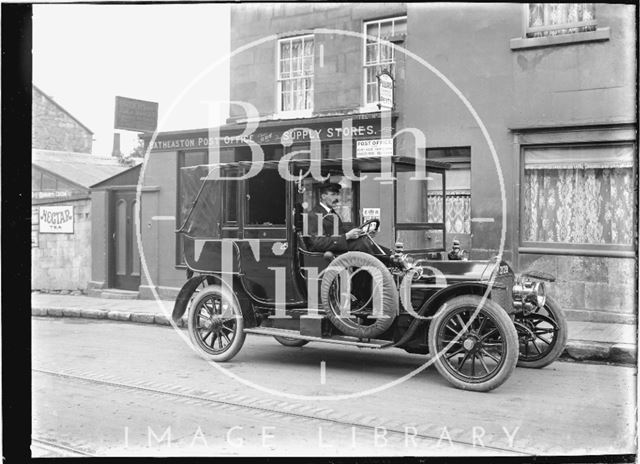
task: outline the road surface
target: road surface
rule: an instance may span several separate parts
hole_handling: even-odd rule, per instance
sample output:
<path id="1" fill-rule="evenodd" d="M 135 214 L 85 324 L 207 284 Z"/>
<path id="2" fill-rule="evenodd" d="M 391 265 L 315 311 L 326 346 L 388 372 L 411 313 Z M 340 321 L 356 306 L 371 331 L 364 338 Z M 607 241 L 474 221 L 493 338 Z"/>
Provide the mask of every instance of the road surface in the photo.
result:
<path id="1" fill-rule="evenodd" d="M 396 349 L 376 350 L 312 343 L 300 348 L 286 348 L 269 337 L 248 334 L 243 349 L 231 362 L 213 366 L 201 358 L 186 344 L 186 331 L 151 325 L 77 319 L 32 318 L 33 456 L 178 456 L 185 455 L 230 456 L 311 456 L 436 455 L 621 454 L 634 453 L 636 368 L 560 361 L 540 370 L 518 368 L 507 382 L 489 394 L 455 390 L 431 367 L 404 381 L 397 381 L 422 365 L 428 358 Z"/>

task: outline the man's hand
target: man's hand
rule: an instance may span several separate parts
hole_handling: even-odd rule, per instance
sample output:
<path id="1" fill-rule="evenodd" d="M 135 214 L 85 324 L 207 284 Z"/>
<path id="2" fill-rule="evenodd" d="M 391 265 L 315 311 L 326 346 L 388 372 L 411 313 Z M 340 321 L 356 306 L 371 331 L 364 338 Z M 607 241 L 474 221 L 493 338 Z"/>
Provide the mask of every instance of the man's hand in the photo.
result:
<path id="1" fill-rule="evenodd" d="M 344 237 L 348 240 L 358 239 L 362 234 L 363 236 L 363 232 L 362 230 L 358 228 L 354 228 L 346 233 Z"/>

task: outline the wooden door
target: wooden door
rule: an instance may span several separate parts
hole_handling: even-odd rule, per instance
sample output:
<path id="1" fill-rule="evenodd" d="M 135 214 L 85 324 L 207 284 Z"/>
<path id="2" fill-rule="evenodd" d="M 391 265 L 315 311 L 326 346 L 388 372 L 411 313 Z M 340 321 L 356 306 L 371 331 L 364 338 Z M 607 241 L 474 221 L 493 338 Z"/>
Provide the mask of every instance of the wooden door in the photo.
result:
<path id="1" fill-rule="evenodd" d="M 114 191 L 110 217 L 111 221 L 111 263 L 110 268 L 111 272 L 110 287 L 114 288 L 137 291 L 140 284 L 140 257 L 135 232 L 135 191 Z"/>

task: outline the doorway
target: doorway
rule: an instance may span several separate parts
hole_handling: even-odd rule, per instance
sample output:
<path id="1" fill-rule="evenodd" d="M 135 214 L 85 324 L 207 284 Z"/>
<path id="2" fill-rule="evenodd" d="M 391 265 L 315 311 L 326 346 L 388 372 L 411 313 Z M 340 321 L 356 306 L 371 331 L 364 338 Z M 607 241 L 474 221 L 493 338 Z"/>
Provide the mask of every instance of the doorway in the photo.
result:
<path id="1" fill-rule="evenodd" d="M 140 259 L 135 232 L 135 190 L 117 190 L 112 192 L 112 198 L 110 216 L 111 231 L 109 268 L 110 270 L 109 287 L 118 289 L 138 291 L 140 283 Z"/>

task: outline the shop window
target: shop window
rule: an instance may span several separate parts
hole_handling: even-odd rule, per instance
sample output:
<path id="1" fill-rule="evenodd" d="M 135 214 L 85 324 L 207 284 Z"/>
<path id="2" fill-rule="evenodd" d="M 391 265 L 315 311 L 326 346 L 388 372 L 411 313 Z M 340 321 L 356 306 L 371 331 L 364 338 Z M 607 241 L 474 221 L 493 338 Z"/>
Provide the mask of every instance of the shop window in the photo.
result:
<path id="1" fill-rule="evenodd" d="M 384 71 L 389 72 L 395 79 L 395 51 L 390 43 L 398 38 L 406 35 L 407 27 L 406 16 L 373 21 L 364 22 L 364 32 L 366 36 L 364 40 L 364 90 L 365 106 L 370 106 L 375 105 L 378 101 L 378 83 L 377 76 Z"/>
<path id="2" fill-rule="evenodd" d="M 526 6 L 526 26 L 525 37 L 529 38 L 540 37 L 544 37 L 583 32 L 595 31 L 597 26 L 595 13 L 595 4 L 591 3 L 531 3 Z"/>
<path id="3" fill-rule="evenodd" d="M 471 190 L 470 147 L 451 147 L 449 148 L 430 148 L 425 151 L 427 159 L 449 163 L 452 167 L 446 172 L 445 228 L 447 235 L 447 248 L 451 246 L 451 242 L 455 239 L 459 241 L 463 249 L 471 249 L 471 229 L 470 225 L 471 213 Z M 440 205 L 442 192 L 432 188 L 427 194 L 427 201 L 431 204 L 429 208 L 429 222 L 442 222 L 442 209 L 433 206 Z"/>
<path id="4" fill-rule="evenodd" d="M 312 35 L 282 39 L 278 41 L 278 112 L 283 113 L 310 114 L 313 108 L 314 49 L 314 39 Z"/>
<path id="5" fill-rule="evenodd" d="M 564 247 L 619 248 L 632 249 L 633 243 L 635 218 L 634 201 L 634 145 L 595 146 L 527 147 L 523 149 L 524 167 L 522 185 L 521 241 L 523 245 L 552 246 L 556 244 Z"/>
<path id="6" fill-rule="evenodd" d="M 177 183 L 176 220 L 175 224 L 180 227 L 184 221 L 201 184 L 200 176 L 187 175 L 180 168 L 196 166 L 208 163 L 208 156 L 207 152 L 179 152 L 177 160 Z M 183 252 L 183 238 L 181 234 L 176 234 L 176 264 L 180 265 L 184 265 Z"/>

